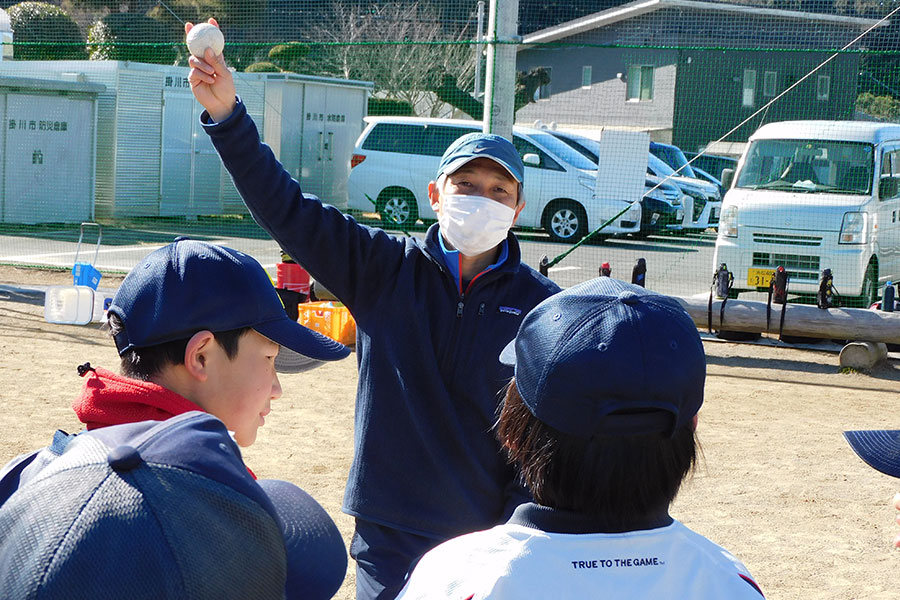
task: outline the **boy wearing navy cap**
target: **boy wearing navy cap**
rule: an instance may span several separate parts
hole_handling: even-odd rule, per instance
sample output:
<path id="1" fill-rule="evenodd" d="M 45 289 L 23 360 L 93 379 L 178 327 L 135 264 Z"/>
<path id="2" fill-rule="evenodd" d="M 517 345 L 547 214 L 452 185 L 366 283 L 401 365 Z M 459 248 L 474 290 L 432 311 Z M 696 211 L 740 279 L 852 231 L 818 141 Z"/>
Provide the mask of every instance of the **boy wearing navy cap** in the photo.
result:
<path id="1" fill-rule="evenodd" d="M 346 357 L 350 349 L 289 319 L 271 281 L 259 263 L 242 252 L 199 241 L 181 240 L 152 252 L 125 277 L 108 310 L 109 328 L 121 357 L 121 375 L 85 364 L 77 370 L 86 378 L 83 390 L 72 406 L 88 431 L 73 436 L 58 431 L 50 447 L 15 458 L 0 471 L 0 598 L 62 598 L 73 592 L 94 598 L 281 598 L 330 598 L 340 586 L 346 572 L 346 548 L 334 523 L 313 499 L 288 482 L 260 481 L 243 464 L 238 446 L 250 446 L 281 390 L 276 371 L 281 352 L 295 353 L 310 365 Z"/>
<path id="2" fill-rule="evenodd" d="M 509 230 L 524 206 L 525 166 L 511 141 L 486 133 L 465 135 L 447 148 L 427 192 L 439 222 L 428 229 L 424 239 L 394 236 L 359 224 L 333 207 L 304 198 L 300 187 L 263 143 L 243 103 L 236 98 L 233 79 L 221 55 L 208 52 L 204 60 L 190 57 L 192 92 L 205 109 L 200 119 L 255 220 L 301 265 L 349 308 L 356 321 L 359 370 L 356 410 L 354 454 L 342 509 L 357 519 L 350 553 L 357 562 L 357 599 L 394 598 L 414 560 L 443 540 L 502 522 L 526 496 L 491 432 L 500 391 L 513 372 L 497 360 L 502 345 L 514 336 L 525 313 L 560 288 L 523 263 L 517 239 Z"/>
<path id="3" fill-rule="evenodd" d="M 252 445 L 273 401 L 282 395 L 276 368 L 285 355 L 301 355 L 311 366 L 346 357 L 350 349 L 289 319 L 267 274 L 255 259 L 241 252 L 199 241 L 181 240 L 152 252 L 127 275 L 108 309 L 109 327 L 121 359 L 122 376 L 84 364 L 78 371 L 86 379 L 82 394 L 73 402 L 74 411 L 88 429 L 149 419 L 160 420 L 191 410 L 205 410 L 222 420 L 242 447 Z"/>
<path id="4" fill-rule="evenodd" d="M 520 505 L 506 524 L 451 540 L 425 554 L 398 598 L 623 598 L 760 599 L 762 594 L 745 567 L 733 555 L 671 518 L 667 511 L 681 484 L 695 466 L 697 413 L 703 401 L 706 356 L 693 321 L 675 300 L 605 276 L 576 286 L 547 299 L 527 315 L 515 339 L 503 350 L 500 360 L 515 367 L 496 428 L 510 461 L 518 466 L 536 502 Z"/>

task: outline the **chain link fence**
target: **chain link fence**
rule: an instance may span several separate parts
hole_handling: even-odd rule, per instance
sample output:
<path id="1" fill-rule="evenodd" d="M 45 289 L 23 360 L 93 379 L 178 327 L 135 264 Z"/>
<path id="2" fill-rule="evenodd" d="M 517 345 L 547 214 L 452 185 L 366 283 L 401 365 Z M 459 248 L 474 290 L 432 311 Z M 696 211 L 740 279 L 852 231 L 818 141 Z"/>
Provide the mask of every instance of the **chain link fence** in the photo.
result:
<path id="1" fill-rule="evenodd" d="M 648 288 L 676 295 L 706 294 L 723 261 L 733 278 L 732 294 L 765 292 L 777 267 L 787 270 L 792 300 L 812 302 L 826 268 L 845 304 L 865 305 L 877 299 L 888 280 L 900 279 L 900 222 L 900 135 L 889 126 L 900 114 L 900 61 L 895 6 L 872 2 L 799 1 L 715 2 L 664 0 L 612 3 L 521 0 L 516 4 L 438 0 L 322 2 L 311 0 L 65 0 L 0 4 L 0 55 L 0 263 L 71 268 L 77 248 L 99 243 L 98 270 L 125 272 L 147 251 L 183 234 L 241 247 L 272 268 L 280 250 L 250 218 L 199 123 L 200 108 L 189 91 L 184 24 L 216 17 L 225 36 L 225 59 L 235 72 L 238 90 L 265 139 L 305 191 L 348 212 L 361 222 L 405 235 L 420 235 L 436 218 L 426 194 L 443 149 L 456 137 L 501 117 L 513 122 L 513 140 L 526 163 L 526 207 L 516 225 L 525 260 L 565 286 L 608 272 L 628 281 L 641 260 Z M 519 15 L 512 35 L 497 35 L 494 10 Z M 83 222 L 99 223 L 103 238 L 84 237 Z"/>

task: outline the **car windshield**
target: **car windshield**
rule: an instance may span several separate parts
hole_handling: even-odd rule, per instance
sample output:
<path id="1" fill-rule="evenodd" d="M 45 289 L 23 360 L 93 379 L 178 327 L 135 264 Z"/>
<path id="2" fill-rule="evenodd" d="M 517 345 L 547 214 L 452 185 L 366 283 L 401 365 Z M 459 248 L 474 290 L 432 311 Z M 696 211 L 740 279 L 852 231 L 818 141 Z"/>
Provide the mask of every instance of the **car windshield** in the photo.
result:
<path id="1" fill-rule="evenodd" d="M 874 162 L 874 149 L 872 144 L 859 142 L 826 141 L 820 140 L 758 140 L 750 144 L 745 163 L 738 176 L 736 188 L 764 189 L 810 193 L 870 194 L 872 185 Z"/>
<path id="2" fill-rule="evenodd" d="M 573 148 L 584 156 L 593 163 L 597 163 L 599 159 L 598 157 L 597 142 L 594 141 L 587 138 L 575 138 L 568 136 L 564 136 L 557 134 L 553 134 L 566 144 Z"/>
<path id="3" fill-rule="evenodd" d="M 579 169 L 590 170 L 597 170 L 597 164 L 592 162 L 579 152 L 550 134 L 541 132 L 528 132 L 528 136 L 562 160 Z"/>
<path id="4" fill-rule="evenodd" d="M 693 171 L 686 158 L 680 149 L 674 146 L 659 144 L 652 144 L 650 152 L 657 156 L 673 169 L 678 171 L 678 175 L 691 178 L 696 178 L 696 174 Z"/>
<path id="5" fill-rule="evenodd" d="M 648 159 L 648 168 L 652 170 L 657 176 L 662 178 L 671 176 L 675 174 L 674 170 L 666 163 L 653 154 L 649 154 Z"/>

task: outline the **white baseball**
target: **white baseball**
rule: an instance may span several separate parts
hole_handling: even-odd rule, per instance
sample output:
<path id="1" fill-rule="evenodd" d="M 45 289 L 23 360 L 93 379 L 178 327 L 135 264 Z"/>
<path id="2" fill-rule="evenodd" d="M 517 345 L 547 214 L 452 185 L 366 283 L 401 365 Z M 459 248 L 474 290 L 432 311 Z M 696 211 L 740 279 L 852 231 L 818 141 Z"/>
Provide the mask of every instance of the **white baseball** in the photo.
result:
<path id="1" fill-rule="evenodd" d="M 203 58 L 207 48 L 212 48 L 216 55 L 220 55 L 224 48 L 224 36 L 219 28 L 209 23 L 201 23 L 193 27 L 187 35 L 186 42 L 189 50 L 192 55 L 198 58 Z"/>

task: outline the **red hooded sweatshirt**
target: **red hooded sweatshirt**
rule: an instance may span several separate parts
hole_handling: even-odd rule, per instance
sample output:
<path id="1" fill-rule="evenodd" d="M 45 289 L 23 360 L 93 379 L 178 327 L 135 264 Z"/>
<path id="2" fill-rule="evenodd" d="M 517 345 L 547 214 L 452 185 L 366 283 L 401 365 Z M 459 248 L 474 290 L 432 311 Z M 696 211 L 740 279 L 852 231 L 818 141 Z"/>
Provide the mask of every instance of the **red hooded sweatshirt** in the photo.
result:
<path id="1" fill-rule="evenodd" d="M 189 411 L 203 411 L 202 408 L 178 394 L 154 383 L 127 378 L 101 368 L 89 368 L 84 370 L 85 382 L 80 396 L 74 401 L 72 406 L 80 421 L 90 430 L 112 425 L 150 420 L 161 421 Z"/>
<path id="2" fill-rule="evenodd" d="M 113 425 L 149 420 L 162 421 L 174 416 L 191 411 L 205 411 L 199 406 L 178 394 L 155 383 L 127 378 L 101 368 L 94 368 L 87 364 L 79 367 L 79 372 L 85 379 L 81 395 L 73 401 L 72 407 L 80 421 L 90 430 Z M 256 479 L 255 474 L 248 468 L 249 473 Z"/>

